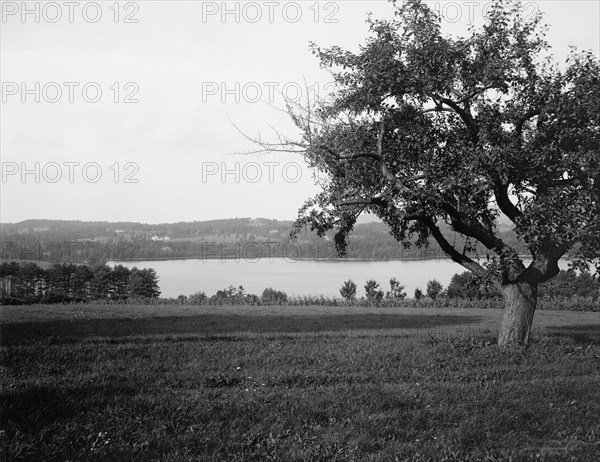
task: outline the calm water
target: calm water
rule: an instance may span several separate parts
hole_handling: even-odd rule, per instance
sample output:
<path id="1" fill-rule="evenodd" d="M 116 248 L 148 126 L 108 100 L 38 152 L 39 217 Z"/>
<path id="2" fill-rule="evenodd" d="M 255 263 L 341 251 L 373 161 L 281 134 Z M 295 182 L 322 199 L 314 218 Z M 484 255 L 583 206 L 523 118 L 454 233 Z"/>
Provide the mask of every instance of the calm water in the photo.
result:
<path id="1" fill-rule="evenodd" d="M 395 276 L 404 286 L 408 296 L 413 297 L 415 288 L 419 287 L 424 291 L 428 281 L 435 278 L 446 287 L 454 274 L 466 271 L 463 267 L 449 260 L 407 261 L 369 261 L 317 262 L 312 260 L 292 261 L 281 259 L 263 259 L 253 262 L 241 259 L 240 261 L 231 260 L 223 261 L 219 259 L 211 260 L 192 259 L 188 260 L 145 261 L 121 263 L 128 267 L 154 268 L 159 276 L 159 284 L 163 297 L 175 297 L 179 295 L 190 295 L 201 290 L 209 296 L 230 285 L 237 286 L 242 285 L 248 293 L 260 294 L 267 287 L 285 291 L 289 295 L 312 295 L 339 296 L 339 289 L 344 281 L 350 278 L 358 285 L 358 296 L 364 295 L 364 285 L 367 279 L 375 279 L 384 290 L 389 290 L 389 280 Z M 559 266 L 565 270 L 569 262 L 561 261 Z"/>

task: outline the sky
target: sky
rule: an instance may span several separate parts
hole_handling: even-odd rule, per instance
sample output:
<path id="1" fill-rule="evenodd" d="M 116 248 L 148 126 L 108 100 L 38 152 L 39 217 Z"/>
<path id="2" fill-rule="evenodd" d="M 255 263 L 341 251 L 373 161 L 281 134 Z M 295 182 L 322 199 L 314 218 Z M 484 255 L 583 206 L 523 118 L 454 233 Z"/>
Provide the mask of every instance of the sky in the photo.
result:
<path id="1" fill-rule="evenodd" d="M 297 138 L 299 134 L 283 110 L 282 93 L 294 100 L 327 95 L 332 79 L 310 52 L 309 41 L 323 47 L 338 45 L 355 52 L 368 35 L 367 14 L 390 19 L 392 8 L 387 1 L 268 1 L 260 2 L 164 1 L 149 0 L 132 2 L 3 2 L 0 26 L 0 78 L 2 85 L 0 116 L 0 222 L 6 223 L 32 219 L 49 219 L 162 223 L 239 217 L 294 218 L 303 202 L 319 191 L 312 174 L 299 154 L 247 154 L 257 148 L 245 135 L 276 141 L 276 131 Z M 600 53 L 600 1 L 525 1 L 527 15 L 541 10 L 550 28 L 547 37 L 557 62 L 564 62 L 570 45 Z M 444 15 L 443 31 L 464 36 L 470 24 L 481 25 L 487 1 L 433 1 L 428 3 Z"/>

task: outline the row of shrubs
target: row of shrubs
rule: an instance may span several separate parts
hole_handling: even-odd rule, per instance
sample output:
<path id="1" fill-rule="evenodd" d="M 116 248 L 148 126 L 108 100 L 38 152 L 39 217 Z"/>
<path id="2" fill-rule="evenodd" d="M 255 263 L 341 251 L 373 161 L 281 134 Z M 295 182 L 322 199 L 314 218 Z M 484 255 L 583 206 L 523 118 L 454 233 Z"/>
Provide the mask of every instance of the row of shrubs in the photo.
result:
<path id="1" fill-rule="evenodd" d="M 217 291 L 213 296 L 208 296 L 202 291 L 189 296 L 181 295 L 176 298 L 131 299 L 119 302 L 115 301 L 111 303 L 177 305 L 235 305 L 258 306 L 280 305 L 289 306 L 358 306 L 441 308 L 455 308 L 504 309 L 504 302 L 500 294 L 481 296 L 459 297 L 459 287 L 452 284 L 446 289 L 435 279 L 428 282 L 424 292 L 420 289 L 416 289 L 412 298 L 408 298 L 403 286 L 393 277 L 390 281 L 390 290 L 385 292 L 375 280 L 368 280 L 364 287 L 365 297 L 357 297 L 358 286 L 351 280 L 345 281 L 340 289 L 340 297 L 312 296 L 297 296 L 289 297 L 285 292 L 266 287 L 261 296 L 247 293 L 243 286 L 231 287 Z M 597 297 L 587 296 L 577 294 L 568 296 L 554 293 L 550 295 L 546 294 L 538 298 L 538 309 L 545 310 L 580 311 L 600 311 L 600 305 Z"/>
<path id="2" fill-rule="evenodd" d="M 262 296 L 247 294 L 241 285 L 237 289 L 232 286 L 209 297 L 200 292 L 189 297 L 181 296 L 172 301 L 180 304 L 217 305 L 228 304 L 251 305 L 271 305 L 304 306 L 308 305 L 327 306 L 368 306 L 441 308 L 451 307 L 493 309 L 504 309 L 504 301 L 500 292 L 468 271 L 454 276 L 446 290 L 441 283 L 434 279 L 428 281 L 424 291 L 420 288 L 416 288 L 412 298 L 407 298 L 405 287 L 395 277 L 389 281 L 390 289 L 385 292 L 374 279 L 367 280 L 364 286 L 365 297 L 357 298 L 358 286 L 353 280 L 345 281 L 339 291 L 342 298 L 319 296 L 303 296 L 289 297 L 283 292 L 268 288 L 264 290 Z M 545 310 L 580 311 L 600 311 L 600 305 L 597 301 L 600 290 L 600 283 L 587 272 L 561 271 L 557 276 L 539 287 L 538 309 Z"/>
<path id="3" fill-rule="evenodd" d="M 419 307 L 504 308 L 504 303 L 501 294 L 494 288 L 469 272 L 454 275 L 448 287 L 444 288 L 440 282 L 434 279 L 427 282 L 425 289 L 416 288 L 412 298 L 407 298 L 405 287 L 394 277 L 389 282 L 390 289 L 386 291 L 373 279 L 367 280 L 364 286 L 364 297 L 358 297 L 358 285 L 352 280 L 345 281 L 339 291 L 341 298 L 320 296 L 299 296 L 289 297 L 285 292 L 266 287 L 261 296 L 247 293 L 243 286 L 233 286 L 217 291 L 213 296 L 208 296 L 202 291 L 189 296 L 181 295 L 176 298 L 159 298 L 159 294 L 156 274 L 151 269 L 153 285 L 158 290 L 145 293 L 141 291 L 128 291 L 127 297 L 105 296 L 103 291 L 86 291 L 87 298 L 69 301 L 85 302 L 92 304 L 119 304 L 136 305 L 140 304 L 179 305 L 248 305 L 252 306 L 277 305 L 300 306 L 312 305 L 325 306 L 372 306 L 395 307 Z M 600 290 L 600 283 L 587 272 L 561 271 L 557 276 L 539 287 L 538 308 L 549 310 L 590 311 L 600 311 L 600 304 L 597 303 Z M 106 287 L 120 287 L 127 288 L 127 284 L 114 284 L 110 276 L 120 267 L 115 267 L 112 271 L 106 271 Z M 72 285 L 74 277 L 68 278 L 53 278 L 59 281 L 67 281 Z M 9 275 L 14 290 L 18 281 Z M 126 275 L 123 281 L 130 280 L 134 270 Z M 98 279 L 97 274 L 91 272 L 93 282 Z M 57 267 L 52 269 L 53 274 L 64 268 Z M 86 281 L 81 287 L 87 288 L 91 282 Z M 4 287 L 0 284 L 0 296 Z M 99 269 L 111 269 L 107 267 Z"/>
<path id="4" fill-rule="evenodd" d="M 372 302 L 365 298 L 358 298 L 349 301 L 339 297 L 311 296 L 293 296 L 282 302 L 274 301 L 264 301 L 258 295 L 251 295 L 244 299 L 231 299 L 227 300 L 207 297 L 204 293 L 187 296 L 180 296 L 176 298 L 131 298 L 124 300 L 100 300 L 87 302 L 88 304 L 99 305 L 187 305 L 191 306 L 208 305 L 270 306 L 274 305 L 289 306 L 326 306 L 359 307 L 371 306 L 395 308 L 456 308 L 479 309 L 504 309 L 504 301 L 499 298 L 471 299 L 440 297 L 436 299 L 424 298 L 417 300 L 413 298 L 397 299 L 384 299 L 379 302 Z M 574 296 L 571 297 L 538 298 L 537 310 L 561 311 L 600 312 L 600 304 L 589 297 Z"/>

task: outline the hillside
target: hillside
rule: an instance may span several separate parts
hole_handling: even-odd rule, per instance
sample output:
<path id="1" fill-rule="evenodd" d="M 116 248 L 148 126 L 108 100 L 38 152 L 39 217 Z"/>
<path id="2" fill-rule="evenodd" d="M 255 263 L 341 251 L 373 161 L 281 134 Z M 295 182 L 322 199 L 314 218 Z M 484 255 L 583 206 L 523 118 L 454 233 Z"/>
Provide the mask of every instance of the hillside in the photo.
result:
<path id="1" fill-rule="evenodd" d="M 233 218 L 217 220 L 157 224 L 127 222 L 97 222 L 46 220 L 28 220 L 18 223 L 0 224 L 0 240 L 2 251 L 0 258 L 9 259 L 82 262 L 90 259 L 119 260 L 172 259 L 179 258 L 244 258 L 279 257 L 319 259 L 337 258 L 331 233 L 321 239 L 307 228 L 297 239 L 290 241 L 289 234 L 293 222 L 261 218 Z M 405 249 L 390 235 L 387 226 L 380 222 L 358 223 L 350 238 L 347 258 L 376 260 L 445 258 L 436 243 L 426 249 Z M 460 247 L 465 247 L 464 239 L 446 226 L 443 231 L 447 238 Z M 516 242 L 516 235 L 508 228 L 502 227 L 501 235 L 508 242 Z M 480 255 L 485 255 L 482 249 L 478 249 Z"/>

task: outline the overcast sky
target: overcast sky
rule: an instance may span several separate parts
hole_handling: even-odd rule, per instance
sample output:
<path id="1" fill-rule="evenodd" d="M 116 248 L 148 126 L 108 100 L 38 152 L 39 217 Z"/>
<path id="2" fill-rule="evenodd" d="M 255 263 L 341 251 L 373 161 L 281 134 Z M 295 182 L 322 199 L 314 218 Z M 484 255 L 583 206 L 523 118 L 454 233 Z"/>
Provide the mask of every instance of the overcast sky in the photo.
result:
<path id="1" fill-rule="evenodd" d="M 25 16 L 20 2 L 2 2 L 0 77 L 2 82 L 0 220 L 4 223 L 36 218 L 120 221 L 156 223 L 238 217 L 293 219 L 304 200 L 318 191 L 301 157 L 280 154 L 245 156 L 234 153 L 255 149 L 234 127 L 233 123 L 247 134 L 273 138 L 271 126 L 293 136 L 296 132 L 287 117 L 271 106 L 281 107 L 281 90 L 290 98 L 306 97 L 306 83 L 313 94 L 326 95 L 330 78 L 309 51 L 310 40 L 322 46 L 339 45 L 354 51 L 367 35 L 366 14 L 371 10 L 375 17 L 390 17 L 391 6 L 386 1 L 256 2 L 147 1 L 127 2 L 81 2 L 72 6 L 64 2 L 28 2 Z M 600 1 L 552 1 L 526 2 L 529 14 L 541 9 L 550 28 L 547 38 L 559 63 L 564 61 L 571 45 L 599 53 Z M 471 20 L 480 25 L 485 1 L 446 2 L 429 2 L 447 15 L 443 28 L 449 33 L 464 34 Z"/>

